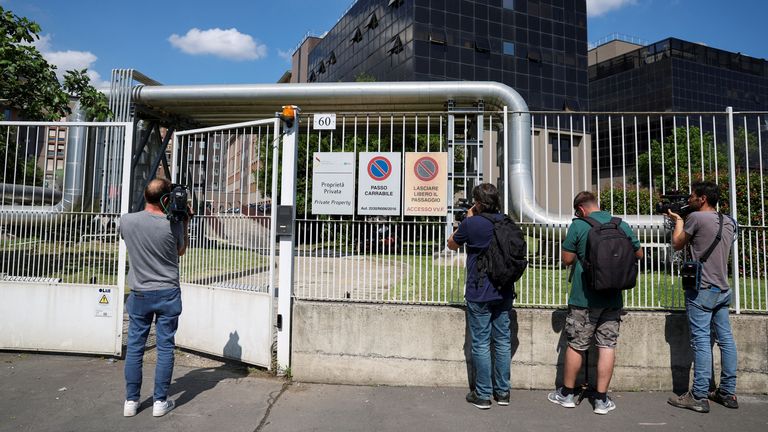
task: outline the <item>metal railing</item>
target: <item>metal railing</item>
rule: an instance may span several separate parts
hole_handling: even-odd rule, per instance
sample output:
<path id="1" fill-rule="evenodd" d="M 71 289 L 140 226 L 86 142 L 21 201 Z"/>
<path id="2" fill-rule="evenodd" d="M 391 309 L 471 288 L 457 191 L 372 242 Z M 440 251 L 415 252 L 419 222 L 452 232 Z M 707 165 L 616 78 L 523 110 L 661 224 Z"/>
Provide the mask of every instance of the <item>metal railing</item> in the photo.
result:
<path id="1" fill-rule="evenodd" d="M 732 286 L 738 286 L 734 308 L 738 311 L 767 312 L 768 270 L 765 252 L 766 235 L 764 182 L 766 155 L 762 148 L 767 128 L 765 113 L 587 113 L 531 112 L 531 164 L 534 200 L 542 209 L 567 221 L 570 217 L 572 196 L 583 189 L 596 191 L 603 210 L 645 223 L 632 225 L 645 249 L 636 288 L 624 293 L 626 307 L 641 309 L 675 309 L 685 306 L 677 270 L 683 256 L 669 247 L 669 232 L 662 217 L 653 215 L 662 196 L 676 190 L 688 195 L 691 182 L 703 179 L 714 180 L 722 186 L 720 211 L 735 215 L 741 227 L 734 249 L 731 273 Z M 311 161 L 313 152 L 409 151 L 441 151 L 449 153 L 450 202 L 467 195 L 475 185 L 484 181 L 506 186 L 504 149 L 517 143 L 505 143 L 499 131 L 505 127 L 504 112 L 484 112 L 482 118 L 483 137 L 473 136 L 478 117 L 471 113 L 338 113 L 336 131 L 314 131 L 310 113 L 305 113 L 300 127 L 297 220 L 296 297 L 310 299 L 438 304 L 463 302 L 465 253 L 446 250 L 445 241 L 452 231 L 457 207 L 451 207 L 449 217 L 399 217 L 327 216 L 311 214 Z M 530 267 L 516 286 L 518 306 L 558 307 L 568 303 L 569 271 L 560 264 L 561 246 L 568 224 L 545 224 L 512 214 L 521 224 L 528 238 Z M 515 184 L 505 187 L 505 211 L 510 212 L 509 191 Z M 452 115 L 457 125 L 451 137 L 447 126 Z"/>
<path id="2" fill-rule="evenodd" d="M 124 164 L 106 155 L 122 150 L 132 133 L 131 123 L 41 122 L 0 122 L 0 153 L 4 159 L 0 167 L 0 281 L 12 281 L 116 286 L 121 282 L 121 255 L 118 230 L 121 205 L 123 200 Z"/>

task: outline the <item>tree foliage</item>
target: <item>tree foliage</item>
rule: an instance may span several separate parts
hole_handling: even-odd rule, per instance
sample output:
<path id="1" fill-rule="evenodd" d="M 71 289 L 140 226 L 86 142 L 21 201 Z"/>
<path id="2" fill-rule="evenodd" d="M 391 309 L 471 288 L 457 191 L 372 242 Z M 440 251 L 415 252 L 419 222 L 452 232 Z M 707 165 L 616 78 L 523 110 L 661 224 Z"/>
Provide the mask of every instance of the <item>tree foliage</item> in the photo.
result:
<path id="1" fill-rule="evenodd" d="M 41 29 L 38 24 L 24 17 L 18 16 L 0 6 L 0 106 L 6 106 L 18 111 L 22 119 L 35 121 L 39 120 L 54 121 L 70 113 L 69 103 L 72 97 L 79 98 L 88 118 L 92 120 L 103 121 L 111 116 L 106 96 L 92 86 L 86 70 L 66 71 L 63 82 L 59 81 L 56 75 L 56 66 L 48 63 L 39 51 L 31 44 L 38 40 Z M 11 128 L 0 128 L 0 152 L 6 160 L 0 169 L 0 182 L 32 185 L 34 183 L 39 185 L 42 180 L 42 175 L 35 161 L 37 155 L 28 155 L 25 147 L 18 145 L 18 130 Z"/>

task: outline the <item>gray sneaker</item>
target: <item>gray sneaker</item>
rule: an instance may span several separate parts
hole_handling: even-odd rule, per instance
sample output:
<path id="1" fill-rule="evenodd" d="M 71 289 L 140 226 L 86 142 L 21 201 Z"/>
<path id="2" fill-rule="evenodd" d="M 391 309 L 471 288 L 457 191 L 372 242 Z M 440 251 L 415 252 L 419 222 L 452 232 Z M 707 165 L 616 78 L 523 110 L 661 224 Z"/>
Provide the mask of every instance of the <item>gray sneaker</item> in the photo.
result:
<path id="1" fill-rule="evenodd" d="M 673 396 L 668 399 L 668 403 L 676 407 L 688 409 L 698 412 L 703 413 L 707 413 L 710 411 L 709 402 L 707 399 L 697 399 L 693 396 L 690 391 L 680 396 Z"/>
<path id="2" fill-rule="evenodd" d="M 550 402 L 555 403 L 567 408 L 575 408 L 576 406 L 574 399 L 574 395 L 572 394 L 565 396 L 562 393 L 562 386 L 553 392 L 550 392 L 547 397 Z"/>
<path id="3" fill-rule="evenodd" d="M 595 403 L 593 412 L 596 414 L 604 415 L 616 408 L 615 404 L 610 397 L 606 397 L 606 402 L 599 399 L 595 399 Z"/>

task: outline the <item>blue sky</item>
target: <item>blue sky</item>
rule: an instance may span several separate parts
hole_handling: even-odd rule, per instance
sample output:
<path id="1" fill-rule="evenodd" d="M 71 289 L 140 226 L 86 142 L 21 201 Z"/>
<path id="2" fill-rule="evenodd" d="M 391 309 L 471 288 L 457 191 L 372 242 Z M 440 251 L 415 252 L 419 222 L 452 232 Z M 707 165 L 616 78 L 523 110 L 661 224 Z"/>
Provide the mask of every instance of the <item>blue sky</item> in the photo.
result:
<path id="1" fill-rule="evenodd" d="M 294 0 L 290 1 L 246 0 L 133 0 L 128 2 L 108 0 L 0 0 L 3 7 L 37 22 L 42 26 L 42 39 L 36 44 L 48 59 L 63 69 L 89 67 L 96 82 L 108 81 L 112 68 L 134 68 L 165 84 L 248 83 L 273 83 L 290 67 L 289 56 L 306 33 L 322 34 L 333 26 L 353 0 Z M 589 41 L 594 42 L 611 33 L 620 33 L 652 42 L 671 36 L 761 58 L 768 58 L 768 30 L 764 19 L 768 16 L 768 0 L 587 0 Z"/>

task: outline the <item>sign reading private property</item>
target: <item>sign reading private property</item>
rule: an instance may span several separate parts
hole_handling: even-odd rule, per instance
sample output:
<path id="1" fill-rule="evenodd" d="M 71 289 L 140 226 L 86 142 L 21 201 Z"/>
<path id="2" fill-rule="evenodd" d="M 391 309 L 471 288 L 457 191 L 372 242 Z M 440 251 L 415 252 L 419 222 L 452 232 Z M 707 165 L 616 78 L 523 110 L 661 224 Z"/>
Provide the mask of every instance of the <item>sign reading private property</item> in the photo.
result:
<path id="1" fill-rule="evenodd" d="M 354 194 L 355 186 L 354 182 L 355 158 L 355 153 L 349 152 L 314 152 L 312 162 L 313 175 L 312 182 L 312 201 L 311 210 L 313 214 L 330 215 L 354 215 Z"/>
<path id="2" fill-rule="evenodd" d="M 401 205 L 401 154 L 394 152 L 363 152 L 359 155 L 357 212 L 361 215 L 400 215 Z"/>
<path id="3" fill-rule="evenodd" d="M 447 153 L 443 152 L 439 153 L 433 152 L 426 153 L 414 152 L 409 152 L 405 154 L 404 185 L 404 216 L 447 216 Z"/>

